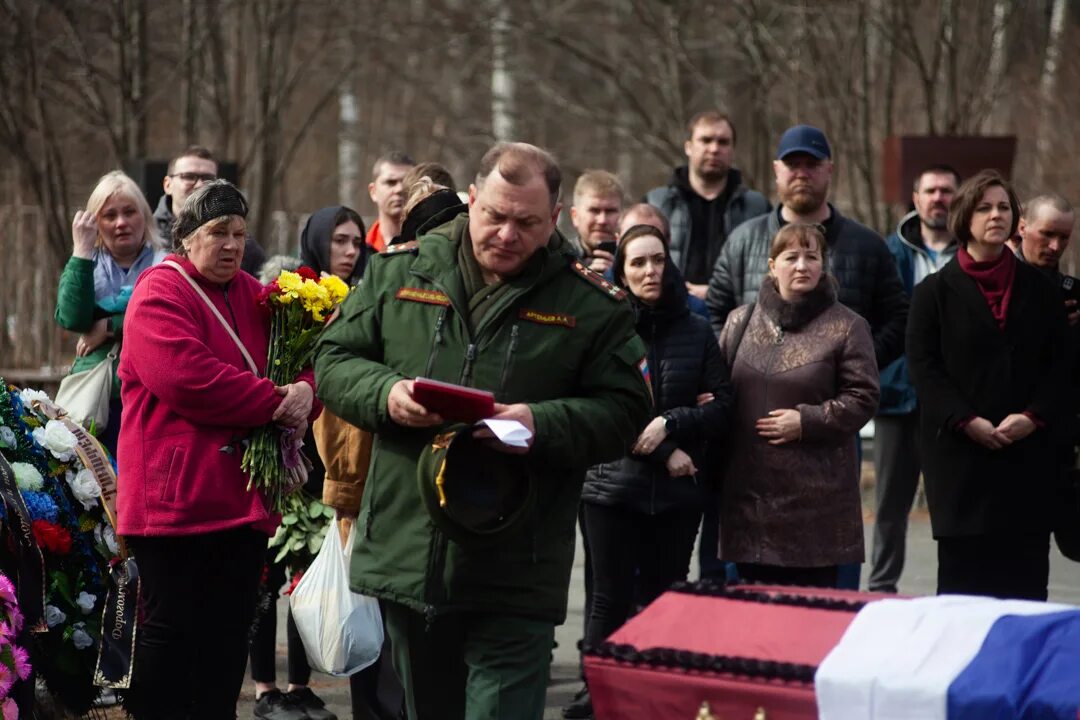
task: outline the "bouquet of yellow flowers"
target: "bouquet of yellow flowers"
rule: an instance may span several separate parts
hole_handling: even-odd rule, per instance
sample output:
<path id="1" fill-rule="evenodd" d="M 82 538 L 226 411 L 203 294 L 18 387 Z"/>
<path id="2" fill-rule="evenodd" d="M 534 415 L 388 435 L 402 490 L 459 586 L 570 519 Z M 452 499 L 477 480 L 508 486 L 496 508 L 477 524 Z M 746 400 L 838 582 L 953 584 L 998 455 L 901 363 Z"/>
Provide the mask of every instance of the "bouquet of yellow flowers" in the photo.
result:
<path id="1" fill-rule="evenodd" d="M 310 268 L 302 267 L 296 272 L 284 271 L 260 293 L 259 302 L 270 309 L 271 323 L 267 368 L 267 377 L 276 385 L 282 386 L 293 382 L 302 369 L 311 364 L 316 342 L 334 308 L 344 300 L 349 291 L 348 285 L 335 276 L 319 278 Z M 303 437 L 296 437 L 293 429 L 280 427 L 272 423 L 255 430 L 243 457 L 242 466 L 250 477 L 248 489 L 258 488 L 263 491 L 272 509 L 281 512 L 285 495 L 303 483 L 310 465 L 301 453 Z"/>

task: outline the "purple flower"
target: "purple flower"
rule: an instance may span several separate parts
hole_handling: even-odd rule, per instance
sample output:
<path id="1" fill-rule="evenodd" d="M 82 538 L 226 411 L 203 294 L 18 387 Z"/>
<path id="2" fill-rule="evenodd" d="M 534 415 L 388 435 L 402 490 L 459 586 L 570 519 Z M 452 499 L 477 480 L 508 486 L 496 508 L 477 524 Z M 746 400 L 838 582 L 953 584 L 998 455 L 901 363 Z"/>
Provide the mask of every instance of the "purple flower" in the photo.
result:
<path id="1" fill-rule="evenodd" d="M 14 659 L 14 667 L 15 673 L 20 680 L 25 680 L 30 676 L 31 668 L 28 652 L 23 648 L 16 646 L 12 646 L 12 652 Z"/>
<path id="2" fill-rule="evenodd" d="M 0 662 L 0 697 L 6 697 L 10 691 L 15 681 L 15 676 L 11 669 L 4 662 Z M 0 658 L 5 654 L 0 650 Z"/>
<path id="3" fill-rule="evenodd" d="M 13 605 L 17 604 L 17 598 L 14 587 L 10 580 L 4 575 L 0 573 L 0 600 L 8 604 Z"/>

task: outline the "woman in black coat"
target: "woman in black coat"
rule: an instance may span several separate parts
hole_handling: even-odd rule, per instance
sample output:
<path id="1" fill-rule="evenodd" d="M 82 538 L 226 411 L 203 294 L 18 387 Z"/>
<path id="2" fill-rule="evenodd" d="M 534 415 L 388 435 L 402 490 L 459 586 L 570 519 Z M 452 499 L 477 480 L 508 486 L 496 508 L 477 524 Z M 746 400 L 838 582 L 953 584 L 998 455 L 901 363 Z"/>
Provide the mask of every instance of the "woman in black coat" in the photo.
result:
<path id="1" fill-rule="evenodd" d="M 1015 194 L 999 174 L 985 170 L 963 183 L 952 203 L 949 224 L 961 247 L 955 259 L 915 288 L 907 331 L 907 357 L 921 412 L 920 442 L 933 534 L 938 543 L 938 592 L 1043 600 L 1047 599 L 1049 537 L 1055 462 L 1053 452 L 1055 433 L 1060 430 L 1066 383 L 1066 325 L 1059 293 L 1032 268 L 1017 261 L 1004 242 L 1016 232 L 1020 208 Z"/>
<path id="2" fill-rule="evenodd" d="M 704 478 L 698 478 L 704 462 L 706 444 L 724 435 L 732 402 L 729 375 L 708 321 L 688 311 L 685 283 L 670 259 L 661 232 L 644 224 L 628 229 L 621 239 L 615 256 L 614 275 L 629 294 L 637 315 L 637 331 L 648 346 L 648 369 L 657 415 L 642 432 L 627 457 L 589 469 L 583 492 L 583 521 L 589 544 L 593 585 L 592 608 L 586 631 L 586 643 L 600 643 L 626 621 L 634 602 L 649 603 L 675 581 L 686 579 L 704 499 Z"/>

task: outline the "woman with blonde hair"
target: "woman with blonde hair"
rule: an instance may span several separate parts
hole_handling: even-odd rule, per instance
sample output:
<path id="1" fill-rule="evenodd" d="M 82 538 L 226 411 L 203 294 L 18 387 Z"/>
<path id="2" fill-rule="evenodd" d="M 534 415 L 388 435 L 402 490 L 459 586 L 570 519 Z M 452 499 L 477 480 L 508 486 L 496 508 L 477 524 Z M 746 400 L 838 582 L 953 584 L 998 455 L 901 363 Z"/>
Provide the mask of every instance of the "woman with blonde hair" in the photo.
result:
<path id="1" fill-rule="evenodd" d="M 118 357 L 123 334 L 124 315 L 135 281 L 142 272 L 163 259 L 164 253 L 157 249 L 158 242 L 151 210 L 138 185 L 121 171 L 111 171 L 99 180 L 87 201 L 86 209 L 76 212 L 72 225 L 73 252 L 60 277 L 55 318 L 60 327 L 81 334 L 77 343 L 72 373 L 90 369 L 105 361 L 114 362 L 114 372 L 108 425 L 97 429 L 98 438 L 115 454 L 120 420 L 120 388 L 115 376 L 115 361 L 108 356 Z"/>

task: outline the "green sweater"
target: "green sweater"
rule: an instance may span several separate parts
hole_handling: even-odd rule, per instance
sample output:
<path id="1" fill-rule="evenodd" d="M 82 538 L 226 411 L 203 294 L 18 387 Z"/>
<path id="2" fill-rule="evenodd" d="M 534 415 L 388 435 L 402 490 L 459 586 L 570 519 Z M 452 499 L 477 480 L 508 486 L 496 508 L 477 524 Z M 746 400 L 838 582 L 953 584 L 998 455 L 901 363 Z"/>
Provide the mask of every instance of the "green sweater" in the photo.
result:
<path id="1" fill-rule="evenodd" d="M 72 256 L 67 262 L 60 278 L 55 318 L 58 324 L 64 329 L 81 334 L 91 330 L 95 322 L 103 317 L 109 317 L 109 326 L 115 338 L 106 341 L 88 355 L 74 358 L 72 373 L 90 369 L 105 360 L 114 343 L 122 340 L 124 314 L 107 315 L 95 303 L 93 261 Z M 120 398 L 120 384 L 114 365 L 114 375 L 111 391 L 112 397 Z"/>
<path id="2" fill-rule="evenodd" d="M 623 456 L 651 415 L 651 398 L 639 366 L 647 351 L 635 332 L 630 304 L 586 271 L 577 271 L 561 237 L 555 234 L 543 254 L 542 268 L 507 281 L 508 286 L 472 331 L 466 321 L 469 305 L 458 264 L 458 248 L 469 224 L 466 214 L 422 237 L 418 249 L 396 251 L 371 258 L 363 284 L 346 299 L 340 317 L 326 330 L 318 346 L 315 369 L 319 397 L 334 414 L 377 434 L 358 524 L 351 576 L 356 591 L 402 603 L 430 616 L 452 610 L 491 610 L 563 622 L 575 542 L 575 521 L 585 470 L 591 465 Z M 431 523 L 417 487 L 417 459 L 440 428 L 410 429 L 397 426 L 387 415 L 387 395 L 396 381 L 422 376 L 494 391 L 498 403 L 529 403 L 537 435 L 528 457 L 539 478 L 536 507 L 520 527 L 496 547 L 470 549 L 447 540 Z"/>

